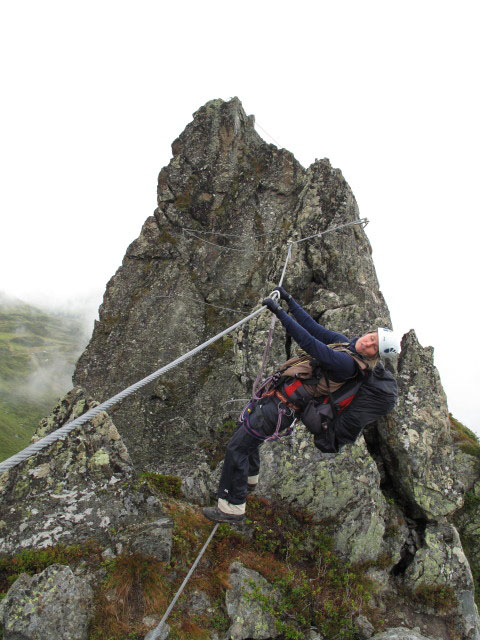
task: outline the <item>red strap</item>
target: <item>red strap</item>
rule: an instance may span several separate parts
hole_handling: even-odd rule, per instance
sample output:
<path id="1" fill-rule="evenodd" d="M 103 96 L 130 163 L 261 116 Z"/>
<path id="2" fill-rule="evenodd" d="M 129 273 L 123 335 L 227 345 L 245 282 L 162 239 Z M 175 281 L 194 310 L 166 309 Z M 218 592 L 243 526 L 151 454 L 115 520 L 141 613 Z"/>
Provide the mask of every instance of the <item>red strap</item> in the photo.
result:
<path id="1" fill-rule="evenodd" d="M 354 394 L 346 398 L 338 403 L 339 407 L 341 407 L 342 410 L 346 408 L 353 400 L 355 398 L 355 394 Z"/>
<path id="2" fill-rule="evenodd" d="M 297 389 L 302 385 L 302 381 L 298 379 L 289 385 L 284 388 L 285 392 L 288 396 L 292 395 L 295 391 Z"/>

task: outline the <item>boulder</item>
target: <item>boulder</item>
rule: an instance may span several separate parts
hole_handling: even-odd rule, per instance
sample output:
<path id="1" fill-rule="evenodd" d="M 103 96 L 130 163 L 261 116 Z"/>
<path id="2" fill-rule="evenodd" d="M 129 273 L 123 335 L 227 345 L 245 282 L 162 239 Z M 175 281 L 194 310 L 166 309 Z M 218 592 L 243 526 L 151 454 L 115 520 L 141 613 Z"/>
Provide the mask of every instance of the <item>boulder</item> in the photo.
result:
<path id="1" fill-rule="evenodd" d="M 274 618 L 261 606 L 261 597 L 271 601 L 279 597 L 265 579 L 256 572 L 246 568 L 240 562 L 234 562 L 230 567 L 230 576 L 229 580 L 230 586 L 226 594 L 226 605 L 228 616 L 232 622 L 226 637 L 230 640 L 264 640 L 277 637 L 280 633 L 276 630 Z"/>
<path id="2" fill-rule="evenodd" d="M 0 552 L 12 554 L 24 548 L 40 548 L 60 543 L 75 544 L 92 539 L 108 546 L 114 542 L 114 535 L 125 530 L 123 538 L 125 543 L 128 527 L 141 525 L 143 531 L 153 530 L 155 534 L 162 533 L 155 543 L 157 550 L 160 544 L 162 559 L 168 560 L 171 543 L 171 523 L 164 513 L 160 502 L 145 484 L 139 483 L 127 450 L 111 418 L 105 413 L 100 413 L 85 425 L 72 431 L 67 437 L 54 443 L 0 476 L 0 507 L 1 511 L 0 530 Z M 80 388 L 75 388 L 60 400 L 50 416 L 42 421 L 33 438 L 38 439 L 57 429 L 95 405 Z M 160 519 L 164 525 L 159 529 L 156 525 Z"/>
<path id="3" fill-rule="evenodd" d="M 154 629 L 153 629 L 147 633 L 144 640 L 167 640 L 169 636 L 170 632 L 170 626 L 164 622 L 160 630 L 157 631 L 158 622 Z"/>
<path id="4" fill-rule="evenodd" d="M 127 552 L 132 553 L 136 553 L 147 556 L 151 556 L 161 561 L 169 561 L 172 547 L 172 530 L 173 524 L 171 518 L 163 517 L 157 520 L 142 522 L 125 527 L 112 536 L 115 543 L 116 552 L 120 554 Z"/>
<path id="5" fill-rule="evenodd" d="M 437 609 L 446 608 L 462 638 L 476 640 L 480 640 L 480 620 L 474 598 L 474 585 L 470 566 L 463 550 L 457 530 L 451 524 L 427 524 L 424 543 L 417 551 L 412 562 L 403 576 L 403 582 L 413 593 L 423 590 L 424 596 L 424 609 L 433 614 Z M 446 592 L 449 601 L 440 608 L 436 600 L 437 589 L 448 588 Z"/>
<path id="6" fill-rule="evenodd" d="M 88 626 L 93 614 L 93 591 L 86 581 L 74 575 L 69 567 L 56 564 L 50 566 L 41 573 L 32 577 L 24 573 L 14 582 L 0 606 L 0 620 L 3 625 L 3 636 L 4 640 L 66 640 L 88 640 Z"/>
<path id="7" fill-rule="evenodd" d="M 435 639 L 427 637 L 421 634 L 418 628 L 413 629 L 409 629 L 402 627 L 395 628 L 391 628 L 386 631 L 376 635 L 372 636 L 371 640 L 435 640 Z"/>
<path id="8" fill-rule="evenodd" d="M 262 447 L 259 492 L 270 498 L 280 498 L 315 515 L 317 521 L 326 521 L 334 537 L 336 550 L 353 562 L 374 560 L 387 551 L 392 566 L 400 560 L 400 552 L 407 529 L 401 518 L 394 536 L 386 536 L 386 518 L 390 509 L 380 488 L 380 477 L 377 467 L 367 451 L 363 437 L 355 445 L 345 447 L 339 455 L 323 454 L 313 446 L 313 437 L 302 427 L 298 427 L 293 437 Z"/>

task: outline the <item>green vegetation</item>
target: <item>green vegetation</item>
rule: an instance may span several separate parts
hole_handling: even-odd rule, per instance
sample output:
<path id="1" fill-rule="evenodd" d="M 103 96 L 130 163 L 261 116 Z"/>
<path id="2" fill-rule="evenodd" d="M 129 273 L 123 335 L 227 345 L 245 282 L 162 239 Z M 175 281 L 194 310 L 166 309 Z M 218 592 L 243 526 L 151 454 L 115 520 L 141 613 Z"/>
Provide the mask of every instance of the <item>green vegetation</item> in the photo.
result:
<path id="1" fill-rule="evenodd" d="M 0 296 L 0 460 L 7 458 L 23 448 L 27 445 L 40 419 L 48 413 L 57 399 L 71 387 L 71 377 L 76 359 L 87 341 L 86 335 L 78 319 L 68 316 L 44 312 L 20 302 L 8 303 Z"/>
<path id="2" fill-rule="evenodd" d="M 447 585 L 421 585 L 411 594 L 413 600 L 425 606 L 434 608 L 437 612 L 444 613 L 450 611 L 458 605 L 454 589 Z"/>
<path id="3" fill-rule="evenodd" d="M 145 480 L 153 491 L 165 496 L 176 498 L 180 498 L 182 494 L 181 488 L 182 482 L 180 477 L 149 472 L 140 473 L 140 478 Z"/>
<path id="4" fill-rule="evenodd" d="M 470 565 L 473 577 L 475 589 L 475 597 L 477 606 L 480 606 L 480 556 L 478 550 L 478 538 L 466 524 L 470 521 L 474 521 L 478 520 L 480 504 L 480 496 L 474 490 L 470 490 L 465 495 L 464 501 L 463 514 L 468 517 L 466 523 L 461 515 L 457 525 L 461 539 L 463 548 Z M 454 441 L 462 451 L 480 460 L 480 441 L 476 434 L 449 414 L 450 422 Z"/>
<path id="5" fill-rule="evenodd" d="M 41 419 L 48 414 L 52 407 L 53 403 L 49 400 L 44 401 L 38 400 L 31 401 L 24 399 L 17 399 L 11 396 L 9 400 L 0 399 L 0 460 L 10 457 L 23 448 L 28 445 L 34 430 Z"/>
<path id="6" fill-rule="evenodd" d="M 463 512 L 459 522 L 456 523 L 461 538 L 463 549 L 469 562 L 473 578 L 475 590 L 475 599 L 478 607 L 480 605 L 480 556 L 478 546 L 478 538 L 475 534 L 475 529 L 468 526 L 469 524 L 478 520 L 478 515 L 480 512 L 480 496 L 473 489 L 465 493 Z"/>
<path id="7" fill-rule="evenodd" d="M 480 458 L 480 443 L 479 439 L 474 432 L 473 432 L 460 422 L 453 417 L 452 414 L 449 414 L 450 423 L 452 431 L 452 435 L 454 440 L 458 445 L 460 449 L 466 453 L 475 457 Z"/>
<path id="8" fill-rule="evenodd" d="M 93 542 L 82 545 L 71 545 L 73 546 L 59 545 L 42 549 L 26 549 L 13 556 L 0 556 L 0 600 L 4 597 L 12 583 L 23 573 L 30 575 L 42 572 L 44 569 L 53 564 L 74 565 L 79 561 L 87 559 L 94 563 L 98 563 L 100 557 L 99 550 Z"/>

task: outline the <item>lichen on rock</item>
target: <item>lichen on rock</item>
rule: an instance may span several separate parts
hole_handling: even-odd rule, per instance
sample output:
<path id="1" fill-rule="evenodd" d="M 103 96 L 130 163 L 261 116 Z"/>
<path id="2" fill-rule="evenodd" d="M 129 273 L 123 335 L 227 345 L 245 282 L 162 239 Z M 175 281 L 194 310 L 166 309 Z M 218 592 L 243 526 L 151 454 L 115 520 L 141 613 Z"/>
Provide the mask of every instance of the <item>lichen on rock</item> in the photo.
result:
<path id="1" fill-rule="evenodd" d="M 93 539 L 108 545 L 113 542 L 113 532 L 117 533 L 126 527 L 136 525 L 140 518 L 144 524 L 164 518 L 167 525 L 162 529 L 167 550 L 171 544 L 171 528 L 160 503 L 145 483 L 139 484 L 125 445 L 110 417 L 105 413 L 100 413 L 83 427 L 75 429 L 66 439 L 59 440 L 2 475 L 0 491 L 0 503 L 3 525 L 0 540 L 0 552 L 11 554 L 25 548 L 41 548 L 61 543 L 70 544 Z M 80 388 L 75 388 L 59 401 L 52 414 L 42 421 L 34 437 L 35 440 L 46 435 L 95 405 Z M 168 559 L 168 553 L 164 552 L 163 559 Z"/>
<path id="2" fill-rule="evenodd" d="M 0 626 L 3 626 L 3 640 L 58 640 L 87 640 L 89 623 L 93 615 L 93 591 L 90 586 L 84 579 L 74 576 L 70 568 L 60 565 L 51 565 L 41 573 L 33 577 L 23 574 L 14 582 L 0 606 Z"/>

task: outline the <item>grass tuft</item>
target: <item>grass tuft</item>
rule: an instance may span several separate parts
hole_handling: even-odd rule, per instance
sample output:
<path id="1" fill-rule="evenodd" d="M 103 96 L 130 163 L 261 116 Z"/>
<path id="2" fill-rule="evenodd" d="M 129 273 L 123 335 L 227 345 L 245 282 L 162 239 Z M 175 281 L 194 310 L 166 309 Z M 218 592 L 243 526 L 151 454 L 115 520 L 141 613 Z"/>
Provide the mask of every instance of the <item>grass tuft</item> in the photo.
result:
<path id="1" fill-rule="evenodd" d="M 180 477 L 149 472 L 144 472 L 139 475 L 140 479 L 145 480 L 152 490 L 156 493 L 158 493 L 164 496 L 175 498 L 181 498 L 183 494 L 181 489 L 182 481 Z"/>
<path id="2" fill-rule="evenodd" d="M 452 435 L 455 443 L 457 443 L 460 449 L 469 455 L 480 458 L 480 443 L 479 439 L 474 432 L 457 420 L 450 413 L 449 415 L 450 423 L 452 431 Z"/>
<path id="3" fill-rule="evenodd" d="M 143 637 L 148 630 L 143 622 L 143 618 L 148 615 L 164 611 L 167 607 L 171 596 L 172 586 L 167 579 L 168 573 L 165 564 L 152 558 L 138 554 L 122 555 L 105 563 L 107 576 L 97 591 L 97 606 L 94 619 L 91 626 L 89 640 L 118 640 L 136 637 Z"/>

